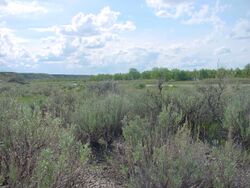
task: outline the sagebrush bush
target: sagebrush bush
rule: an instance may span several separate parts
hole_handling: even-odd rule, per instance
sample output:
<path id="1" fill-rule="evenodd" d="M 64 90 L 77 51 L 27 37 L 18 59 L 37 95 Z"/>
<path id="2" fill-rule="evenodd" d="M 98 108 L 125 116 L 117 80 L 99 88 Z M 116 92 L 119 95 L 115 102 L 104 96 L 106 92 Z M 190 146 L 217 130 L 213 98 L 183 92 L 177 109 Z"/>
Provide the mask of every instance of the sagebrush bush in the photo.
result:
<path id="1" fill-rule="evenodd" d="M 140 116 L 142 118 L 148 118 L 150 121 L 155 122 L 157 121 L 157 117 L 162 110 L 163 104 L 162 96 L 156 91 L 147 90 L 145 91 L 139 91 L 136 93 L 130 93 L 129 95 L 129 99 L 131 102 L 131 106 L 129 112 L 129 117 L 133 117 L 136 115 Z"/>
<path id="2" fill-rule="evenodd" d="M 154 127 L 146 120 L 140 119 L 138 116 L 136 119 L 129 122 L 124 128 L 124 134 L 126 146 L 126 152 L 128 169 L 131 177 L 131 187 L 144 187 L 153 188 L 176 187 L 187 187 L 195 184 L 196 182 L 201 180 L 205 169 L 204 161 L 205 159 L 205 147 L 201 145 L 192 143 L 192 139 L 186 135 L 188 133 L 178 133 L 177 136 L 165 135 L 156 134 L 157 131 L 151 128 Z M 169 137 L 166 140 L 165 136 Z M 162 142 L 163 139 L 166 143 Z"/>
<path id="3" fill-rule="evenodd" d="M 60 118 L 62 120 L 62 124 L 64 128 L 65 127 L 71 126 L 74 120 L 73 118 L 74 118 L 73 114 L 76 110 L 77 106 L 77 104 L 79 101 L 79 97 L 73 92 L 68 92 L 62 93 L 59 91 L 57 91 L 52 94 L 45 105 L 43 106 L 44 110 L 52 115 L 52 117 L 56 118 Z"/>
<path id="4" fill-rule="evenodd" d="M 200 187 L 250 187 L 250 170 L 249 161 L 246 157 L 249 151 L 250 136 L 250 96 L 248 87 L 239 87 L 237 91 L 226 88 L 224 83 L 219 80 L 219 84 L 201 85 L 197 87 L 179 87 L 163 89 L 158 88 L 137 89 L 131 84 L 132 90 L 125 87 L 122 92 L 118 86 L 118 82 L 109 81 L 105 82 L 89 82 L 85 89 L 74 89 L 67 87 L 68 83 L 51 83 L 35 86 L 31 85 L 13 86 L 8 90 L 0 92 L 0 185 L 6 185 L 10 187 L 52 187 L 71 186 L 75 175 L 86 166 L 92 163 L 94 158 L 101 156 L 103 160 L 108 159 L 119 168 L 121 167 L 128 180 L 131 187 L 162 188 L 169 187 L 173 188 Z M 111 152 L 117 156 L 115 162 L 112 157 Z"/>
<path id="5" fill-rule="evenodd" d="M 198 86 L 197 90 L 193 88 L 181 88 L 168 93 L 164 99 L 165 104 L 167 105 L 171 103 L 176 106 L 176 108 L 182 111 L 182 118 L 180 124 L 187 123 L 191 131 L 193 138 L 198 138 L 204 141 L 207 141 L 211 143 L 215 142 L 220 142 L 226 139 L 226 131 L 223 127 L 223 117 L 224 109 L 226 105 L 224 94 L 224 90 L 220 89 L 218 86 L 208 85 Z"/>
<path id="6" fill-rule="evenodd" d="M 124 160 L 125 166 L 128 166 L 128 173 L 130 176 L 130 183 L 131 187 L 141 187 L 156 188 L 175 187 L 179 188 L 186 187 L 243 187 L 248 185 L 249 181 L 240 182 L 247 177 L 245 170 L 241 169 L 241 165 L 245 165 L 249 171 L 249 166 L 244 161 L 243 155 L 240 149 L 228 143 L 220 148 L 214 148 L 196 139 L 192 138 L 191 134 L 192 130 L 188 128 L 187 123 L 180 127 L 177 122 L 179 122 L 181 115 L 176 114 L 171 111 L 172 105 L 162 111 L 158 118 L 160 122 L 153 124 L 147 119 L 143 119 L 138 116 L 131 120 L 126 117 L 123 121 L 124 125 L 123 132 L 125 143 L 126 160 Z"/>
<path id="7" fill-rule="evenodd" d="M 73 133 L 70 129 L 63 129 L 61 125 L 61 120 L 57 118 L 51 118 L 51 116 L 43 117 L 38 107 L 35 107 L 35 111 L 32 112 L 28 106 L 21 106 L 16 104 L 15 100 L 8 98 L 0 98 L 0 112 L 2 112 L 0 116 L 0 160 L 1 158 L 0 167 L 0 175 L 3 180 L 2 184 L 6 184 L 12 187 L 27 187 L 31 186 L 50 187 L 55 184 L 57 179 L 66 173 L 70 173 L 76 165 L 79 158 L 79 154 L 80 144 L 75 141 Z"/>
<path id="8" fill-rule="evenodd" d="M 84 144 L 89 143 L 94 147 L 100 145 L 103 140 L 106 147 L 110 147 L 113 140 L 117 137 L 121 136 L 122 132 L 122 125 L 121 121 L 127 113 L 129 109 L 129 101 L 124 97 L 117 95 L 108 95 L 107 97 L 99 98 L 94 97 L 87 100 L 83 102 L 76 113 L 74 117 L 76 126 L 75 131 L 76 138 Z"/>
<path id="9" fill-rule="evenodd" d="M 233 139 L 236 143 L 240 144 L 247 149 L 250 149 L 250 91 L 248 90 L 239 90 L 238 93 L 233 96 L 225 111 L 225 115 L 224 126 L 228 129 L 229 139 Z"/>
<path id="10" fill-rule="evenodd" d="M 118 86 L 117 82 L 113 81 L 99 81 L 101 82 L 96 82 L 88 84 L 87 85 L 87 89 L 89 92 L 97 94 L 98 96 L 105 95 L 112 93 L 115 94 L 119 94 L 120 92 L 120 90 Z"/>
<path id="11" fill-rule="evenodd" d="M 241 156 L 242 155 L 241 150 L 235 147 L 232 143 L 228 142 L 223 147 L 215 148 L 213 150 L 212 155 L 214 159 L 212 163 L 211 164 L 210 168 L 212 176 L 213 184 L 214 186 L 219 188 L 230 187 L 241 187 L 238 185 L 242 182 L 237 182 L 237 169 L 239 165 L 241 165 L 246 164 L 240 160 L 243 160 Z"/>

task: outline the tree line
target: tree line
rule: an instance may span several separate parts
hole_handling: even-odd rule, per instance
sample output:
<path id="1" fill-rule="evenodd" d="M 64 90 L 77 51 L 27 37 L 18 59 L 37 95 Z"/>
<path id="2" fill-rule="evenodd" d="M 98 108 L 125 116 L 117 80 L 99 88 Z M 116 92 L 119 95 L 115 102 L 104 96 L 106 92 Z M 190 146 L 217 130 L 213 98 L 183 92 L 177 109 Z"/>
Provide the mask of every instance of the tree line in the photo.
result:
<path id="1" fill-rule="evenodd" d="M 171 70 L 167 68 L 153 68 L 152 70 L 141 72 L 134 68 L 131 68 L 128 73 L 105 74 L 101 74 L 95 75 L 90 78 L 90 80 L 94 81 L 111 80 L 128 80 L 149 79 L 163 79 L 167 81 L 173 80 L 174 81 L 200 80 L 207 79 L 212 79 L 217 77 L 218 73 L 222 73 L 227 75 L 227 76 L 239 78 L 250 78 L 250 64 L 248 64 L 242 69 L 238 68 L 234 69 L 225 69 L 221 68 L 216 70 L 214 69 L 204 69 L 188 71 L 188 70 L 173 69 Z"/>

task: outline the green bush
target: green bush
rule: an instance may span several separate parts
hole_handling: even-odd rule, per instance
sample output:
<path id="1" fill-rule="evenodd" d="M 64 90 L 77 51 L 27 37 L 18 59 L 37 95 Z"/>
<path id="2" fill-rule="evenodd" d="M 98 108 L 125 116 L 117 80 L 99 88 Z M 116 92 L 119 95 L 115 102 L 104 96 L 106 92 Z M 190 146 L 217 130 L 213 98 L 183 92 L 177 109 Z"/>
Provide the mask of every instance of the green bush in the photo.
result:
<path id="1" fill-rule="evenodd" d="M 116 95 L 108 95 L 107 97 L 99 98 L 91 98 L 83 102 L 83 103 L 76 112 L 74 117 L 76 126 L 75 131 L 76 138 L 84 144 L 89 142 L 92 147 L 99 147 L 103 140 L 106 147 L 110 147 L 114 139 L 122 135 L 122 125 L 121 121 L 129 110 L 129 104 L 126 98 Z"/>
<path id="2" fill-rule="evenodd" d="M 212 163 L 211 164 L 210 169 L 212 173 L 212 178 L 214 186 L 219 188 L 230 187 L 241 187 L 237 185 L 241 182 L 237 182 L 237 178 L 238 174 L 237 168 L 240 164 L 241 156 L 242 155 L 241 151 L 229 142 L 227 143 L 226 143 L 224 147 L 221 147 L 213 149 L 212 155 L 214 159 Z M 242 163 L 242 164 L 247 165 L 243 163 Z"/>
<path id="3" fill-rule="evenodd" d="M 191 187 L 250 187 L 249 145 L 250 141 L 250 92 L 247 86 L 227 89 L 220 77 L 219 84 L 215 86 L 214 82 L 196 87 L 190 86 L 164 90 L 160 93 L 157 88 L 136 89 L 134 84 L 122 82 L 120 84 L 127 84 L 122 93 L 116 82 L 88 82 L 85 90 L 69 90 L 64 88 L 69 84 L 64 81 L 57 83 L 48 82 L 38 83 L 36 87 L 32 82 L 28 85 L 11 85 L 10 90 L 0 92 L 0 186 L 15 187 L 69 187 L 82 180 L 85 167 L 93 167 L 93 158 L 100 156 L 117 169 L 121 168 L 131 187 L 163 188 L 168 187 L 178 188 Z M 108 154 L 105 159 L 101 154 Z"/>
<path id="4" fill-rule="evenodd" d="M 246 180 L 249 173 L 247 170 L 240 168 L 243 164 L 249 171 L 249 165 L 245 161 L 244 156 L 241 151 L 237 146 L 233 146 L 228 143 L 224 146 L 218 148 L 214 148 L 196 139 L 196 142 L 191 135 L 191 131 L 186 123 L 181 129 L 178 123 L 181 116 L 170 109 L 174 106 L 170 106 L 159 114 L 158 123 L 152 124 L 149 120 L 141 118 L 137 116 L 132 120 L 125 118 L 123 121 L 124 124 L 123 133 L 125 141 L 125 149 L 126 159 L 124 163 L 127 167 L 130 178 L 130 183 L 131 187 L 141 187 L 158 188 L 171 187 L 175 188 L 188 187 L 246 187 L 250 182 Z"/>
<path id="5" fill-rule="evenodd" d="M 185 123 L 190 127 L 192 138 L 197 138 L 210 143 L 219 142 L 223 142 L 226 138 L 226 131 L 223 127 L 223 117 L 224 109 L 226 105 L 226 99 L 224 95 L 224 91 L 220 89 L 216 86 L 208 85 L 204 86 L 200 87 L 199 86 L 197 90 L 193 88 L 181 88 L 168 92 L 166 97 L 164 97 L 164 101 L 166 106 L 170 103 L 174 105 L 177 110 L 182 111 L 182 118 L 180 122 L 181 126 Z"/>
<path id="6" fill-rule="evenodd" d="M 135 88 L 139 89 L 143 89 L 147 86 L 143 83 L 141 83 L 135 86 L 137 87 Z"/>
<path id="7" fill-rule="evenodd" d="M 205 146 L 198 144 L 193 144 L 191 139 L 186 132 L 179 131 L 176 136 L 164 135 L 157 134 L 157 131 L 153 129 L 154 126 L 150 124 L 147 120 L 136 117 L 135 120 L 130 121 L 124 128 L 124 135 L 126 146 L 127 165 L 129 170 L 131 185 L 131 187 L 150 187 L 154 188 L 173 187 L 188 187 L 196 184 L 196 182 L 201 180 L 205 172 L 205 166 L 203 163 L 205 159 Z M 163 137 L 167 136 L 167 139 Z"/>
<path id="8" fill-rule="evenodd" d="M 54 91 L 47 101 L 42 107 L 45 112 L 51 114 L 53 118 L 60 118 L 62 121 L 62 125 L 63 127 L 67 127 L 72 125 L 74 120 L 74 116 L 73 115 L 77 108 L 77 107 L 79 100 L 79 96 L 75 94 L 77 93 L 72 92 L 68 92 L 62 93 L 60 91 L 56 91 L 55 93 Z"/>
<path id="9" fill-rule="evenodd" d="M 143 91 L 145 90 L 134 93 L 129 94 L 129 98 L 131 102 L 131 107 L 129 111 L 129 117 L 133 117 L 136 115 L 140 116 L 142 118 L 148 118 L 150 121 L 155 122 L 157 121 L 157 117 L 162 110 L 163 104 L 162 96 L 160 95 L 158 91 L 153 91 L 149 90 Z"/>
<path id="10" fill-rule="evenodd" d="M 244 147 L 249 150 L 250 148 L 250 91 L 248 90 L 241 90 L 237 93 L 239 94 L 234 95 L 227 107 L 225 111 L 225 116 L 224 125 L 229 131 L 229 139 L 233 139 L 236 143 L 240 144 Z"/>
<path id="11" fill-rule="evenodd" d="M 105 95 L 112 93 L 115 94 L 119 94 L 120 92 L 120 90 L 118 86 L 117 82 L 113 81 L 103 81 L 99 82 L 95 82 L 88 84 L 87 85 L 87 89 L 90 93 L 94 93 L 98 95 L 98 96 Z"/>
<path id="12" fill-rule="evenodd" d="M 52 119 L 50 115 L 43 117 L 36 105 L 34 112 L 27 106 L 23 106 L 17 105 L 15 101 L 9 98 L 0 98 L 0 112 L 2 112 L 0 116 L 0 160 L 1 158 L 0 167 L 0 175 L 9 186 L 14 187 L 26 187 L 31 186 L 50 187 L 56 183 L 57 179 L 67 173 L 69 173 L 76 167 L 80 157 L 79 152 L 81 145 L 75 141 L 72 130 L 61 128 L 61 121 L 57 118 Z"/>

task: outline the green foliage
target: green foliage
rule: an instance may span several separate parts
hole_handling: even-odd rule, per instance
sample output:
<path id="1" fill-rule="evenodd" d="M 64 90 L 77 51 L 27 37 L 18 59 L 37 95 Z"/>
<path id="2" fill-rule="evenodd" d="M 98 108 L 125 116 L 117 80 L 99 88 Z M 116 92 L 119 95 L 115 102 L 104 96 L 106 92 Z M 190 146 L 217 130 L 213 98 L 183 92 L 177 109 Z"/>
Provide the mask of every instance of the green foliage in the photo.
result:
<path id="1" fill-rule="evenodd" d="M 171 103 L 167 106 L 169 107 L 165 107 L 161 113 L 159 115 L 159 123 L 160 127 L 164 130 L 161 130 L 161 134 L 165 134 L 164 136 L 162 135 L 160 136 L 165 137 L 170 134 L 174 134 L 178 129 L 179 123 L 181 122 L 182 116 L 182 112 L 175 108 L 177 107 Z"/>
<path id="2" fill-rule="evenodd" d="M 36 174 L 38 178 L 38 187 L 44 188 L 49 187 L 53 184 L 54 180 L 54 168 L 53 152 L 52 150 L 48 148 L 41 151 L 40 158 L 41 158 L 38 162 L 36 171 L 38 172 Z"/>
<path id="3" fill-rule="evenodd" d="M 211 168 L 212 172 L 213 179 L 213 183 L 216 187 L 220 188 L 229 187 L 239 187 L 236 185 L 237 171 L 237 164 L 239 159 L 241 159 L 241 151 L 229 142 L 227 143 L 226 143 L 224 147 L 216 149 L 214 149 L 212 155 L 213 155 L 215 160 L 213 162 L 210 168 Z"/>
<path id="4" fill-rule="evenodd" d="M 163 104 L 162 98 L 158 91 L 152 91 L 148 90 L 136 93 L 131 93 L 129 96 L 129 98 L 131 102 L 130 109 L 128 115 L 129 117 L 133 117 L 136 115 L 141 116 L 139 117 L 146 118 L 146 117 L 152 121 L 157 121 L 157 117 L 160 112 L 161 112 Z"/>
<path id="5" fill-rule="evenodd" d="M 136 88 L 139 89 L 143 89 L 147 86 L 143 83 L 141 83 L 137 85 Z"/>
<path id="6" fill-rule="evenodd" d="M 187 132 L 182 130 L 175 136 L 158 134 L 154 128 L 162 125 L 151 125 L 147 120 L 136 117 L 135 120 L 128 122 L 124 129 L 124 137 L 127 148 L 126 152 L 130 175 L 131 175 L 131 184 L 135 187 L 157 187 L 161 188 L 166 187 L 181 187 L 183 186 L 188 187 L 192 185 L 201 178 L 205 171 L 205 167 L 203 164 L 205 157 L 203 154 L 204 151 L 199 144 L 194 145 L 189 137 Z M 167 139 L 164 137 L 167 136 Z"/>
<path id="7" fill-rule="evenodd" d="M 38 183 L 38 187 L 51 187 L 57 183 L 56 180 L 60 178 L 60 176 L 65 175 L 72 173 L 73 167 L 77 164 L 74 160 L 78 158 L 73 152 L 79 151 L 79 162 L 82 163 L 86 162 L 88 159 L 88 150 L 83 146 L 78 143 L 74 140 L 73 132 L 70 130 L 62 130 L 56 134 L 58 134 L 58 142 L 55 146 L 51 146 L 46 148 L 41 151 L 39 158 L 35 171 L 35 178 Z"/>
<path id="8" fill-rule="evenodd" d="M 242 74 L 247 75 L 245 76 L 249 78 L 250 76 L 250 64 L 248 64 L 244 67 L 244 71 L 243 69 L 244 73 Z"/>
<path id="9" fill-rule="evenodd" d="M 135 69 L 136 68 L 132 68 L 129 70 L 128 77 L 128 78 L 132 80 L 139 79 L 140 77 L 140 72 Z"/>
<path id="10" fill-rule="evenodd" d="M 25 187 L 37 184 L 41 187 L 49 187 L 53 184 L 55 184 L 57 179 L 65 173 L 69 173 L 76 164 L 79 157 L 78 152 L 80 148 L 80 144 L 75 141 L 72 131 L 73 130 L 61 128 L 61 121 L 57 118 L 51 118 L 50 114 L 44 118 L 36 105 L 33 111 L 27 106 L 18 106 L 15 101 L 9 98 L 0 98 L 0 111 L 2 112 L 0 116 L 0 139 L 1 144 L 0 149 L 0 156 L 1 160 L 0 167 L 0 176 L 12 187 Z"/>
<path id="11" fill-rule="evenodd" d="M 131 187 L 163 188 L 168 187 L 178 188 L 189 187 L 249 187 L 249 175 L 250 170 L 249 159 L 245 159 L 245 153 L 249 152 L 249 128 L 250 100 L 248 85 L 233 87 L 227 87 L 225 77 L 228 73 L 232 74 L 234 70 L 226 70 L 212 71 L 207 70 L 197 71 L 185 71 L 156 68 L 151 71 L 140 73 L 136 70 L 131 70 L 129 74 L 104 75 L 106 79 L 125 80 L 144 78 L 149 79 L 156 78 L 162 81 L 177 80 L 202 79 L 217 77 L 216 81 L 195 83 L 202 83 L 196 87 L 181 82 L 176 88 L 164 88 L 160 93 L 157 87 L 148 87 L 144 89 L 146 83 L 151 85 L 153 80 L 143 81 L 127 81 L 117 82 L 111 81 L 78 83 L 82 89 L 68 87 L 76 81 L 69 82 L 61 81 L 45 81 L 36 85 L 32 83 L 28 85 L 11 85 L 10 89 L 4 90 L 0 93 L 0 185 L 6 185 L 10 187 L 63 187 L 61 182 L 66 182 L 68 188 L 72 182 L 79 178 L 84 167 L 93 165 L 93 160 L 101 156 L 101 160 L 106 160 L 117 168 L 121 168 Z M 238 70 L 237 74 L 243 77 L 247 71 Z"/>
<path id="12" fill-rule="evenodd" d="M 244 169 L 239 169 L 239 164 L 248 165 L 243 161 L 245 160 L 241 150 L 229 143 L 218 148 L 211 148 L 207 145 L 199 141 L 194 141 L 190 135 L 190 130 L 185 127 L 181 128 L 174 134 L 159 134 L 159 128 L 165 128 L 166 118 L 163 117 L 168 113 L 164 109 L 159 118 L 161 123 L 153 125 L 146 119 L 140 119 L 138 116 L 133 120 L 124 119 L 125 126 L 123 131 L 125 140 L 128 171 L 131 177 L 130 180 L 131 187 L 141 187 L 158 188 L 171 187 L 175 188 L 188 187 L 246 187 L 250 181 L 246 181 L 248 173 L 245 172 Z"/>
<path id="13" fill-rule="evenodd" d="M 79 149 L 80 155 L 80 162 L 83 163 L 87 162 L 89 158 L 90 160 L 91 156 L 91 150 L 89 145 L 88 143 L 84 145 L 81 145 L 80 147 L 80 151 Z"/>
<path id="14" fill-rule="evenodd" d="M 216 70 L 205 69 L 189 71 L 184 70 L 174 69 L 170 70 L 166 68 L 154 68 L 151 70 L 140 73 L 139 71 L 134 68 L 131 68 L 128 73 L 120 74 L 122 73 L 112 75 L 110 74 L 101 74 L 94 76 L 93 75 L 90 79 L 94 81 L 113 80 L 128 80 L 149 79 L 163 79 L 166 81 L 173 80 L 177 81 L 196 80 L 212 79 L 216 78 L 218 74 L 222 69 Z M 246 78 L 250 78 L 249 64 L 244 67 L 244 69 L 240 69 L 238 68 L 234 70 L 232 69 L 224 69 L 223 68 L 223 72 L 227 75 L 230 75 L 234 77 Z"/>
<path id="15" fill-rule="evenodd" d="M 222 125 L 224 109 L 226 105 L 226 97 L 224 96 L 225 90 L 220 88 L 219 86 L 207 85 L 203 85 L 196 88 L 198 89 L 188 88 L 181 88 L 177 90 L 169 91 L 167 96 L 164 100 L 167 106 L 170 102 L 175 106 L 175 108 L 179 114 L 180 110 L 182 113 L 182 118 L 179 122 L 182 126 L 185 122 L 191 130 L 192 137 L 200 139 L 204 141 L 206 140 L 211 143 L 215 141 L 220 141 L 226 139 L 225 131 Z"/>
<path id="16" fill-rule="evenodd" d="M 91 83 L 87 85 L 87 88 L 89 92 L 94 93 L 99 96 L 104 95 L 111 94 L 109 93 L 119 94 L 120 92 L 119 88 L 116 82 L 112 81 L 103 81 L 101 82 Z"/>
<path id="17" fill-rule="evenodd" d="M 103 98 L 92 98 L 85 101 L 83 103 L 78 110 L 75 115 L 75 125 L 76 123 L 75 132 L 76 138 L 85 144 L 86 143 L 94 144 L 95 143 L 100 143 L 100 138 L 104 140 L 107 147 L 112 143 L 114 138 L 121 135 L 121 125 L 122 127 L 121 121 L 126 114 L 128 110 L 128 106 L 129 104 L 126 98 L 116 95 L 110 95 Z"/>
<path id="18" fill-rule="evenodd" d="M 63 127 L 66 127 L 72 125 L 73 121 L 73 114 L 76 110 L 78 95 L 77 95 L 73 92 L 69 92 L 61 93 L 58 91 L 56 91 L 52 93 L 50 97 L 44 105 L 42 106 L 41 107 L 44 113 L 44 115 L 47 113 L 51 114 L 53 118 L 60 118 L 62 122 Z"/>
<path id="19" fill-rule="evenodd" d="M 234 95 L 227 107 L 225 111 L 225 116 L 224 125 L 229 131 L 229 137 L 238 143 L 244 145 L 242 146 L 250 150 L 250 94 L 249 90 L 245 90 L 241 91 L 241 90 L 235 95 Z"/>

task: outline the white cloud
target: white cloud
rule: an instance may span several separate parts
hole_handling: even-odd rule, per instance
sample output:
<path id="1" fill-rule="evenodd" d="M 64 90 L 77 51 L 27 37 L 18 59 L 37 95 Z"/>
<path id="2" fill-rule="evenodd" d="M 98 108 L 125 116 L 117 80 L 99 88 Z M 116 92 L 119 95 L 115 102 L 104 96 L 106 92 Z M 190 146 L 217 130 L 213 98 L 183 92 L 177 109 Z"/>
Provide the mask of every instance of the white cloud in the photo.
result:
<path id="1" fill-rule="evenodd" d="M 229 48 L 223 47 L 219 47 L 221 48 L 217 48 L 214 52 L 214 55 L 218 55 L 217 56 L 221 55 L 230 54 L 231 53 L 231 49 Z"/>
<path id="2" fill-rule="evenodd" d="M 171 52 L 175 55 L 177 55 L 184 51 L 186 49 L 183 44 L 174 44 L 169 47 L 170 54 Z"/>
<path id="3" fill-rule="evenodd" d="M 224 22 L 219 18 L 218 14 L 222 13 L 227 7 L 228 9 L 228 5 L 221 5 L 218 0 L 213 6 L 205 4 L 204 4 L 197 10 L 194 0 L 146 0 L 147 5 L 152 8 L 157 16 L 161 17 L 172 18 L 176 18 L 174 19 L 180 18 L 182 19 L 181 23 L 186 24 L 200 24 L 209 23 L 213 25 L 216 30 L 222 29 L 224 25 Z"/>
<path id="4" fill-rule="evenodd" d="M 135 25 L 131 21 L 119 22 L 118 18 L 121 13 L 113 11 L 108 7 L 104 7 L 99 14 L 89 14 L 79 13 L 73 17 L 70 24 L 66 25 L 49 27 L 50 28 L 33 28 L 31 29 L 40 32 L 53 32 L 57 35 L 54 37 L 50 37 L 44 40 L 42 45 L 45 47 L 39 55 L 38 57 L 38 61 L 61 61 L 61 58 L 70 59 L 78 63 L 83 61 L 86 63 L 86 59 L 89 54 L 92 54 L 92 51 L 100 49 L 105 48 L 107 44 L 111 42 L 118 41 L 120 32 L 127 31 L 131 31 L 135 29 Z"/>
<path id="5" fill-rule="evenodd" d="M 96 36 L 84 38 L 81 38 L 81 45 L 82 45 L 86 48 L 92 49 L 101 48 L 105 47 L 106 43 L 110 41 L 114 41 L 118 40 L 118 36 L 114 34 L 105 34 L 97 36 Z"/>
<path id="6" fill-rule="evenodd" d="M 136 27 L 134 23 L 130 21 L 127 21 L 123 23 L 118 23 L 113 25 L 111 29 L 111 30 L 118 31 L 132 31 L 136 29 Z"/>
<path id="7" fill-rule="evenodd" d="M 216 6 L 212 6 L 206 5 L 207 4 L 201 6 L 200 10 L 196 11 L 193 11 L 190 15 L 189 19 L 182 22 L 185 24 L 191 24 L 189 25 L 198 24 L 210 23 L 214 26 L 215 30 L 222 30 L 225 24 L 222 20 L 218 15 L 218 14 L 223 12 L 228 6 L 226 5 L 220 5 L 218 0 L 215 5 Z"/>
<path id="8" fill-rule="evenodd" d="M 241 19 L 239 20 L 238 20 L 236 24 L 232 30 L 231 36 L 236 39 L 250 39 L 250 21 L 246 19 Z"/>
<path id="9" fill-rule="evenodd" d="M 130 31 L 135 29 L 136 28 L 134 24 L 130 21 L 127 21 L 123 23 L 119 23 L 118 21 L 118 17 L 121 13 L 113 11 L 108 7 L 104 7 L 99 14 L 96 15 L 92 14 L 85 14 L 81 12 L 76 15 L 72 18 L 71 24 L 63 26 L 59 26 L 57 31 L 62 34 L 65 35 L 75 35 L 85 37 L 90 36 L 99 35 L 103 33 L 109 33 L 114 31 L 118 31 L 117 32 L 126 30 Z"/>
<path id="10" fill-rule="evenodd" d="M 9 68 L 21 66 L 29 66 L 33 65 L 34 59 L 29 52 L 25 49 L 19 46 L 18 41 L 23 41 L 16 37 L 11 29 L 2 27 L 1 29 L 0 27 L 0 49 L 1 65 Z"/>
<path id="11" fill-rule="evenodd" d="M 189 14 L 192 9 L 192 7 L 194 0 L 146 0 L 147 5 L 152 8 L 155 12 L 156 15 L 162 17 L 174 18 L 178 18 L 187 14 Z"/>
<path id="12" fill-rule="evenodd" d="M 56 25 L 45 28 L 38 28 L 22 29 L 26 26 L 24 24 L 21 29 L 9 24 L 7 16 L 5 21 L 0 23 L 0 68 L 4 67 L 28 67 L 27 69 L 16 68 L 13 70 L 25 70 L 42 72 L 73 73 L 80 73 L 84 74 L 101 73 L 128 72 L 129 68 L 134 67 L 140 70 L 148 70 L 154 67 L 178 68 L 183 69 L 215 68 L 218 56 L 220 56 L 221 63 L 227 67 L 240 67 L 249 62 L 249 54 L 247 50 L 249 46 L 248 40 L 233 40 L 229 37 L 225 38 L 230 34 L 231 30 L 228 25 L 224 30 L 219 30 L 225 25 L 219 15 L 225 10 L 225 6 L 218 3 L 212 4 L 195 4 L 195 1 L 173 0 L 147 0 L 149 4 L 158 15 L 176 19 L 177 22 L 190 25 L 197 24 L 208 24 L 214 26 L 215 30 L 209 34 L 197 38 L 184 29 L 180 31 L 178 27 L 173 32 L 163 32 L 157 28 L 150 28 L 150 31 L 141 28 L 139 37 L 137 32 L 128 36 L 122 34 L 136 29 L 135 24 L 129 20 L 125 20 L 120 18 L 121 13 L 113 10 L 108 7 L 103 8 L 99 13 L 93 14 L 89 13 L 87 14 L 80 12 L 67 21 L 63 20 L 65 25 Z M 248 27 L 249 21 L 246 19 L 240 19 L 233 29 L 232 37 L 237 38 L 248 38 Z M 0 7 L 6 7 L 5 1 L 0 0 Z M 29 37 L 27 41 L 19 36 Z M 16 30 L 11 30 L 6 27 L 16 28 Z M 73 15 L 68 15 L 63 18 L 65 18 Z M 202 34 L 207 28 L 202 30 Z M 49 23 L 57 20 L 51 20 Z M 34 14 L 31 12 L 26 14 Z M 32 22 L 29 26 L 33 26 Z M 33 69 L 34 65 L 37 69 Z"/>
<path id="13" fill-rule="evenodd" d="M 156 66 L 156 63 L 159 55 L 159 51 L 150 48 L 140 47 L 129 47 L 123 46 L 123 48 L 118 49 L 114 51 L 109 51 L 109 53 L 106 52 L 106 50 L 102 50 L 85 57 L 87 61 L 92 62 L 85 67 L 94 69 L 94 73 L 103 72 L 107 73 L 122 72 L 127 72 L 131 67 L 135 68 L 139 70 L 148 70 Z"/>
<path id="14" fill-rule="evenodd" d="M 48 11 L 48 9 L 47 8 L 36 1 L 25 1 L 13 0 L 15 1 L 8 0 L 5 1 L 1 1 L 0 4 L 0 16 L 7 15 L 27 15 L 34 14 L 47 13 Z"/>

